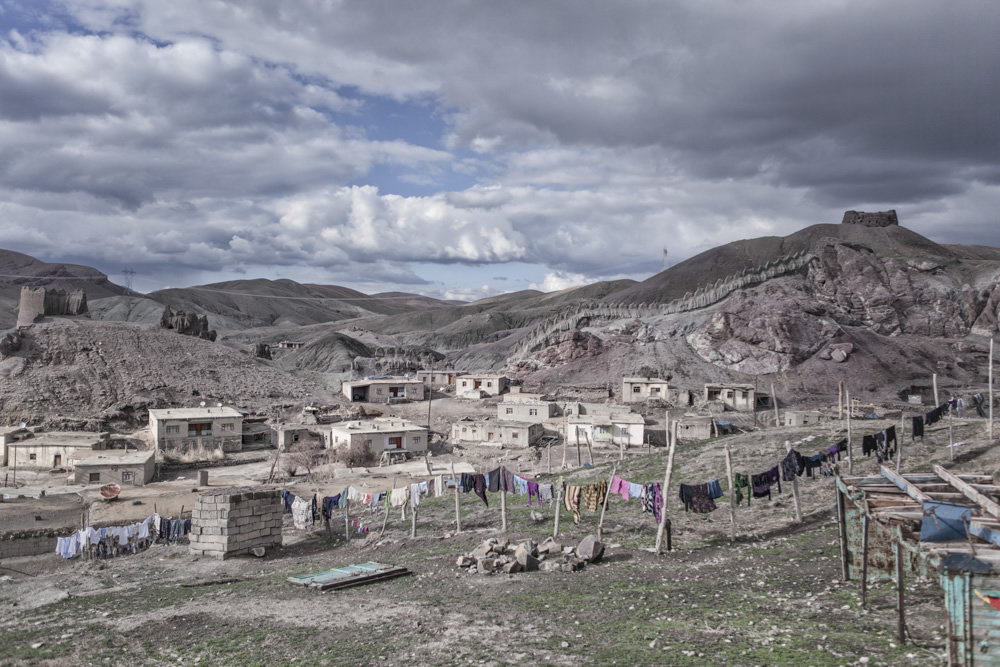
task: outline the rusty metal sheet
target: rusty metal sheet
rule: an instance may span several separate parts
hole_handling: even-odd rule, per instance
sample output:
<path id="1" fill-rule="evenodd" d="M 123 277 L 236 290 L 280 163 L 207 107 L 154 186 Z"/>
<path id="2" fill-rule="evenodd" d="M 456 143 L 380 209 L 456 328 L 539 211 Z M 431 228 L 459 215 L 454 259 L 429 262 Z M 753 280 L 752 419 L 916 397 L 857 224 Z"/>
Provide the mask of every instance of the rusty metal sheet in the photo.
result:
<path id="1" fill-rule="evenodd" d="M 942 542 L 967 538 L 966 526 L 972 517 L 972 508 L 966 504 L 959 504 L 931 501 L 925 501 L 922 507 L 923 520 L 921 525 L 920 540 L 924 542 Z"/>
<path id="2" fill-rule="evenodd" d="M 374 582 L 412 574 L 409 570 L 403 567 L 371 562 L 360 564 L 352 565 L 323 571 L 311 574 L 287 577 L 287 580 L 291 583 L 321 590 L 340 589 Z"/>

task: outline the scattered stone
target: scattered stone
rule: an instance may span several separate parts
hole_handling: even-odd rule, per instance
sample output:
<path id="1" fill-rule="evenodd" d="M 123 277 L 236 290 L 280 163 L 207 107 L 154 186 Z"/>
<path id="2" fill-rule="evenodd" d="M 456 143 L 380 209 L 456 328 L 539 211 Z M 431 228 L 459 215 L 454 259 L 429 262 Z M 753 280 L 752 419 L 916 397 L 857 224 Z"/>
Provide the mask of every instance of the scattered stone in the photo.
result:
<path id="1" fill-rule="evenodd" d="M 250 551 L 255 557 L 262 558 L 264 557 L 266 552 L 264 547 L 253 547 Z"/>
<path id="2" fill-rule="evenodd" d="M 456 562 L 456 567 L 469 567 L 475 564 L 475 560 L 467 556 L 460 556 Z"/>
<path id="3" fill-rule="evenodd" d="M 578 557 L 589 563 L 596 562 L 600 560 L 604 552 L 604 545 L 592 535 L 588 535 L 580 543 L 576 550 Z"/>
<path id="4" fill-rule="evenodd" d="M 38 642 L 30 645 L 32 649 L 38 649 L 43 646 L 46 642 Z"/>
<path id="5" fill-rule="evenodd" d="M 520 562 L 515 560 L 516 561 L 509 562 L 504 565 L 502 569 L 504 573 L 508 574 L 512 574 L 517 573 L 522 571 L 522 566 Z"/>
<path id="6" fill-rule="evenodd" d="M 520 564 L 524 571 L 535 571 L 539 569 L 539 561 L 530 551 L 525 544 L 521 544 L 515 549 L 514 556 L 517 562 Z"/>
<path id="7" fill-rule="evenodd" d="M 545 516 L 539 512 L 532 510 L 530 513 L 530 517 L 533 521 L 538 522 L 542 522 L 546 520 Z"/>

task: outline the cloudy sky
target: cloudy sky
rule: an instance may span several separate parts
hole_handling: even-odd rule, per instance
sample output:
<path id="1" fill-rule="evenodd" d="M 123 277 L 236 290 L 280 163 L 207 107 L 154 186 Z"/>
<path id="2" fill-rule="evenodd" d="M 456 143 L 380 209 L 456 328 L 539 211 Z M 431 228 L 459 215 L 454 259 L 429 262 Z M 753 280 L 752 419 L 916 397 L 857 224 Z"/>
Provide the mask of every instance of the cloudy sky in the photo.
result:
<path id="1" fill-rule="evenodd" d="M 121 268 L 133 266 L 138 291 L 259 277 L 344 285 L 370 293 L 392 289 L 466 300 L 531 287 L 548 291 L 602 279 L 647 277 L 660 270 L 664 246 L 671 264 L 733 239 L 790 233 L 814 223 L 838 223 L 845 209 L 897 210 L 904 225 L 941 242 L 1000 244 L 1000 3 L 990 0 L 943 3 L 938 0 L 690 1 L 405 2 L 309 0 L 0 0 L 0 247 L 55 261 L 86 263 L 121 281 Z"/>

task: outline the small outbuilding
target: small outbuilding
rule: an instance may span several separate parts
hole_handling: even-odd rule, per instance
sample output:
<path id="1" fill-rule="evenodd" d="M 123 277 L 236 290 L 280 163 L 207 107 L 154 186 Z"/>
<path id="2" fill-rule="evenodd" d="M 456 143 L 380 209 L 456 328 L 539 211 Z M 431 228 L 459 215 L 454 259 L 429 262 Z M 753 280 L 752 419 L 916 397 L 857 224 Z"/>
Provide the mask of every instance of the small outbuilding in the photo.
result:
<path id="1" fill-rule="evenodd" d="M 88 485 L 99 484 L 118 484 L 124 486 L 143 486 L 153 480 L 155 472 L 155 452 L 151 450 L 142 451 L 106 450 L 97 452 L 76 461 L 74 471 L 74 480 L 76 484 Z"/>

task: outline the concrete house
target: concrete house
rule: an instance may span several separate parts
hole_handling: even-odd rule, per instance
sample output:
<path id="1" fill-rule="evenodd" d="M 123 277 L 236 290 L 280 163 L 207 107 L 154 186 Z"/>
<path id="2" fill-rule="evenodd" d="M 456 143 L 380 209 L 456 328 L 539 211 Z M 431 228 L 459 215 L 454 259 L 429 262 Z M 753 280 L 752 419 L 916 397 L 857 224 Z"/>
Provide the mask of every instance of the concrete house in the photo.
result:
<path id="1" fill-rule="evenodd" d="M 109 450 L 92 454 L 76 461 L 74 471 L 75 484 L 112 484 L 142 486 L 150 482 L 155 474 L 155 454 L 154 450 L 140 451 Z"/>
<path id="2" fill-rule="evenodd" d="M 426 386 L 422 381 L 415 379 L 389 377 L 391 378 L 371 378 L 344 382 L 342 386 L 342 392 L 351 402 L 388 402 L 404 400 L 421 401 L 426 399 Z"/>
<path id="3" fill-rule="evenodd" d="M 793 411 L 789 410 L 784 413 L 784 426 L 804 426 L 817 424 L 827 420 L 827 417 L 818 411 Z"/>
<path id="4" fill-rule="evenodd" d="M 296 445 L 301 442 L 313 443 L 321 447 L 330 447 L 329 431 L 317 425 L 291 424 L 279 424 L 272 427 L 274 432 L 273 438 L 279 451 L 286 452 Z"/>
<path id="5" fill-rule="evenodd" d="M 588 438 L 593 446 L 610 445 L 638 446 L 644 442 L 645 419 L 637 413 L 619 413 L 597 414 L 567 416 L 568 436 L 569 442 L 576 444 L 578 438 L 581 443 L 586 444 Z"/>
<path id="6" fill-rule="evenodd" d="M 224 452 L 241 451 L 243 434 L 243 413 L 227 406 L 226 407 L 149 409 L 149 423 L 156 449 L 167 455 L 188 460 L 205 460 L 221 458 Z"/>
<path id="7" fill-rule="evenodd" d="M 622 403 L 629 403 L 644 402 L 649 399 L 658 399 L 669 400 L 669 384 L 665 379 L 646 377 L 625 377 L 622 383 Z"/>
<path id="8" fill-rule="evenodd" d="M 752 384 L 706 384 L 704 386 L 704 401 L 722 401 L 728 408 L 739 411 L 753 411 L 757 404 L 756 392 Z"/>
<path id="9" fill-rule="evenodd" d="M 542 394 L 512 393 L 505 396 L 503 401 L 497 404 L 497 416 L 498 420 L 541 423 L 547 419 L 554 417 L 559 413 L 559 406 L 554 402 L 541 400 Z"/>
<path id="10" fill-rule="evenodd" d="M 8 463 L 11 467 L 52 468 L 64 468 L 72 471 L 76 460 L 96 450 L 106 450 L 110 435 L 106 433 L 63 431 L 61 432 L 38 432 L 6 445 Z"/>
<path id="11" fill-rule="evenodd" d="M 466 398 L 478 398 L 499 395 L 508 391 L 510 386 L 509 378 L 505 375 L 487 374 L 469 374 L 456 379 L 456 396 Z"/>
<path id="12" fill-rule="evenodd" d="M 537 443 L 544 434 L 544 428 L 540 422 L 505 421 L 486 419 L 484 420 L 463 420 L 452 424 L 451 437 L 452 442 L 459 442 L 481 444 L 489 446 L 508 447 L 527 447 Z"/>
<path id="13" fill-rule="evenodd" d="M 407 452 L 420 455 L 426 452 L 428 444 L 427 429 L 405 420 L 390 418 L 376 418 L 368 420 L 356 420 L 340 422 L 329 426 L 331 449 L 360 443 L 365 445 L 374 456 L 378 457 L 385 451 Z"/>
<path id="14" fill-rule="evenodd" d="M 30 429 L 23 427 L 2 427 L 0 430 L 0 467 L 5 467 L 9 465 L 8 460 L 8 452 L 7 447 L 8 445 L 34 436 L 34 434 Z"/>
<path id="15" fill-rule="evenodd" d="M 457 378 L 465 374 L 464 372 L 453 370 L 418 370 L 416 373 L 416 379 L 422 382 L 429 387 L 439 387 L 455 385 Z"/>
<path id="16" fill-rule="evenodd" d="M 712 417 L 706 416 L 684 416 L 678 420 L 678 441 L 693 441 L 706 440 L 712 438 Z"/>

